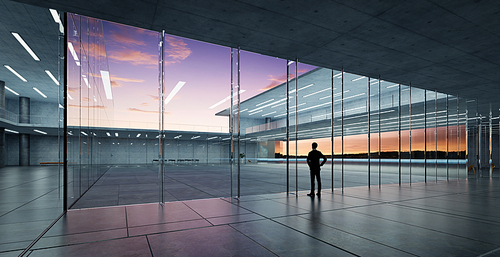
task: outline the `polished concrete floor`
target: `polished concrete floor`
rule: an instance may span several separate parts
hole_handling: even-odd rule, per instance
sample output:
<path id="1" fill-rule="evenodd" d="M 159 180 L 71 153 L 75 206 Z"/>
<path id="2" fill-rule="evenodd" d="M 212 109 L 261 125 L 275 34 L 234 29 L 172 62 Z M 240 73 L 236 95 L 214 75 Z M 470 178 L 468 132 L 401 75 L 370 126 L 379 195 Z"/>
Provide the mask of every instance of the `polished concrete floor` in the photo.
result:
<path id="1" fill-rule="evenodd" d="M 132 166 L 111 166 L 107 171 L 76 203 L 72 208 L 88 208 L 159 202 L 158 166 Z M 231 182 L 230 165 L 165 165 L 164 202 L 223 197 L 231 196 L 231 184 L 233 188 L 232 195 L 238 195 L 237 180 L 237 166 L 233 165 L 233 174 Z M 286 192 L 287 188 L 286 164 L 264 163 L 257 164 L 246 164 L 240 166 L 240 195 L 253 195 Z M 365 186 L 369 184 L 368 169 L 366 164 L 349 164 L 344 164 L 343 187 Z M 289 168 L 289 190 L 293 192 L 310 189 L 309 171 L 306 164 L 300 163 L 296 166 L 293 162 Z M 399 182 L 399 169 L 397 165 L 385 165 L 380 168 L 383 172 L 379 174 L 377 165 L 372 165 L 371 169 L 370 184 L 374 186 L 381 184 L 391 184 Z M 402 167 L 401 181 L 405 183 L 414 182 L 425 181 L 425 171 L 422 166 L 414 165 L 411 171 L 411 177 L 409 167 Z M 445 165 L 438 168 L 428 166 L 427 181 L 446 180 L 447 171 Z M 323 167 L 321 172 L 323 188 L 332 188 L 332 178 L 331 165 L 327 164 Z M 334 168 L 333 182 L 333 188 L 342 188 L 342 165 L 336 164 Z M 459 171 L 462 178 L 466 178 L 466 172 L 464 167 L 458 171 L 456 166 L 450 166 L 448 170 L 450 179 L 457 179 Z"/>
<path id="2" fill-rule="evenodd" d="M 57 166 L 33 166 L 29 167 L 8 167 L 0 169 L 0 256 L 9 255 L 17 256 L 24 249 L 62 213 L 62 201 L 59 189 L 59 170 Z"/>
<path id="3" fill-rule="evenodd" d="M 49 256 L 78 256 L 78 253 L 64 253 L 65 249 L 75 249 L 79 244 L 87 250 L 87 243 L 121 245 L 123 241 L 114 239 L 126 239 L 132 242 L 145 239 L 155 256 L 163 256 L 164 250 L 154 248 L 154 237 L 161 242 L 164 232 L 174 232 L 168 240 L 180 240 L 185 236 L 197 238 L 191 231 L 210 237 L 211 233 L 229 233 L 213 243 L 229 240 L 228 249 L 234 249 L 234 244 L 246 247 L 247 243 L 251 253 L 262 253 L 248 239 L 271 252 L 286 256 L 315 254 L 306 249 L 320 245 L 321 251 L 330 251 L 328 247 L 341 248 L 357 255 L 367 255 L 363 252 L 353 251 L 333 243 L 347 238 L 359 240 L 371 247 L 370 240 L 383 245 L 387 244 L 373 239 L 363 227 L 351 231 L 354 227 L 343 227 L 334 220 L 313 221 L 317 217 L 327 217 L 335 213 L 344 213 L 345 217 L 364 217 L 350 212 L 380 216 L 393 213 L 393 207 L 399 214 L 389 219 L 397 219 L 389 225 L 409 223 L 407 220 L 396 220 L 401 216 L 415 217 L 419 222 L 435 219 L 427 213 L 457 217 L 467 222 L 461 228 L 467 228 L 473 240 L 478 232 L 474 226 L 475 222 L 493 224 L 488 229 L 496 229 L 498 218 L 495 212 L 499 204 L 496 188 L 498 184 L 498 174 L 492 179 L 471 177 L 470 179 L 453 180 L 449 183 L 432 180 L 437 174 L 428 174 L 428 183 L 414 182 L 424 179 L 415 168 L 412 174 L 413 185 L 384 184 L 381 188 L 377 186 L 367 187 L 366 167 L 351 167 L 344 177 L 345 191 L 325 190 L 321 199 L 316 197 L 313 201 L 305 195 L 309 186 L 308 172 L 298 173 L 299 196 L 280 193 L 286 190 L 286 176 L 281 165 L 272 165 L 249 165 L 242 168 L 242 197 L 239 201 L 229 198 L 231 181 L 226 170 L 220 166 L 188 166 L 168 167 L 166 174 L 166 201 L 173 201 L 161 206 L 154 204 L 129 205 L 158 201 L 157 167 L 115 167 L 109 170 L 84 196 L 35 246 L 32 257 L 47 251 Z M 24 249 L 61 214 L 60 173 L 57 166 L 8 167 L 0 170 L 0 256 L 16 256 Z M 291 239 L 310 242 L 289 253 L 281 251 L 289 248 L 282 239 L 274 239 L 273 232 L 261 228 L 273 227 L 282 232 L 290 231 Z M 394 183 L 398 181 L 397 168 L 385 167 L 381 177 L 383 183 Z M 184 250 L 172 246 L 165 252 L 181 255 L 196 255 L 200 252 L 182 252 L 194 250 L 188 244 Z M 325 167 L 323 179 L 324 189 L 332 182 Z M 109 208 L 77 209 L 87 207 L 97 207 L 101 204 L 109 204 Z M 335 172 L 335 186 L 340 186 L 340 174 Z M 209 255 L 223 255 L 227 253 L 212 249 Z M 360 218 L 344 222 L 366 222 L 370 221 Z M 403 172 L 403 182 L 409 181 L 408 173 Z M 291 191 L 295 192 L 293 176 L 291 182 Z M 249 255 L 245 253 L 234 250 L 235 255 Z M 122 256 L 119 252 L 111 252 L 110 256 Z M 321 228 L 319 232 L 311 231 L 315 227 Z M 244 226 L 249 226 L 250 231 L 244 232 Z M 379 211 L 380 206 L 389 207 Z"/>
<path id="4" fill-rule="evenodd" d="M 500 251 L 500 181 L 497 177 L 464 180 L 442 181 L 427 183 L 418 182 L 411 185 L 387 185 L 370 189 L 366 186 L 345 188 L 344 192 L 327 190 L 321 196 L 313 198 L 306 196 L 307 191 L 302 191 L 296 196 L 282 193 L 244 196 L 239 200 L 223 198 L 169 202 L 163 205 L 159 203 L 71 210 L 52 227 L 31 249 L 29 256 L 264 256 L 498 256 Z"/>

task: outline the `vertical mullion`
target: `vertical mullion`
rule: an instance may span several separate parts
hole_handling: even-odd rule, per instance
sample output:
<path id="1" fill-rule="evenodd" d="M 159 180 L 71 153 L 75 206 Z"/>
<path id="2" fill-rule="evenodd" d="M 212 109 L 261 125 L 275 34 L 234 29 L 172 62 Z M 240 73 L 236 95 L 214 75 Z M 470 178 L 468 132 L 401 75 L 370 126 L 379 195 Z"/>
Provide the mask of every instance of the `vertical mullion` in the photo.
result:
<path id="1" fill-rule="evenodd" d="M 241 191 L 240 176 L 241 178 L 240 162 L 239 157 L 240 159 L 240 137 L 241 133 L 240 122 L 240 102 L 241 80 L 241 58 L 240 60 L 241 55 L 241 51 L 240 46 L 238 46 L 237 67 L 237 73 L 238 71 L 237 78 L 237 112 L 238 110 L 237 117 L 237 129 L 238 127 L 237 136 L 237 154 L 236 159 L 238 160 L 237 163 L 237 180 L 238 178 L 237 185 L 237 195 L 238 199 L 239 199 L 241 195 Z"/>
<path id="2" fill-rule="evenodd" d="M 398 84 L 398 167 L 399 181 L 399 185 L 401 185 L 402 181 L 401 159 L 401 84 Z"/>
<path id="3" fill-rule="evenodd" d="M 229 118 L 230 134 L 230 188 L 231 186 L 230 193 L 231 198 L 232 200 L 234 194 L 233 191 L 233 174 L 234 142 L 234 112 L 233 108 L 234 104 L 234 98 L 233 94 L 234 86 L 234 58 L 233 56 L 234 50 L 232 47 L 230 50 L 230 60 L 231 66 L 230 70 L 231 74 L 231 84 L 230 95 L 231 99 L 230 102 L 230 114 Z M 207 149 L 207 163 L 208 161 L 208 147 Z"/>
<path id="4" fill-rule="evenodd" d="M 369 93 L 371 92 L 370 87 L 371 78 L 369 78 L 368 81 L 368 98 L 367 102 L 368 108 L 368 188 L 372 187 L 371 186 L 371 127 L 370 118 L 371 114 L 370 97 L 371 94 Z"/>
<path id="5" fill-rule="evenodd" d="M 295 181 L 296 195 L 298 195 L 298 59 L 296 59 L 295 62 Z"/>
<path id="6" fill-rule="evenodd" d="M 289 104 L 289 76 L 290 78 L 289 70 L 289 66 L 290 64 L 288 59 L 287 61 L 287 68 L 286 89 L 286 138 L 286 181 L 287 185 L 286 186 L 287 190 L 287 194 L 289 194 L 289 143 L 290 139 L 289 132 Z"/>
<path id="7" fill-rule="evenodd" d="M 334 71 L 332 68 L 331 73 L 331 116 L 330 114 L 331 120 L 331 176 L 332 180 L 331 184 L 332 192 L 333 194 L 334 188 L 334 76 Z"/>
<path id="8" fill-rule="evenodd" d="M 341 137 L 342 145 L 342 172 L 341 170 L 342 178 L 342 191 L 344 191 L 344 70 L 342 67 L 342 79 L 341 106 L 341 123 L 342 139 Z"/>

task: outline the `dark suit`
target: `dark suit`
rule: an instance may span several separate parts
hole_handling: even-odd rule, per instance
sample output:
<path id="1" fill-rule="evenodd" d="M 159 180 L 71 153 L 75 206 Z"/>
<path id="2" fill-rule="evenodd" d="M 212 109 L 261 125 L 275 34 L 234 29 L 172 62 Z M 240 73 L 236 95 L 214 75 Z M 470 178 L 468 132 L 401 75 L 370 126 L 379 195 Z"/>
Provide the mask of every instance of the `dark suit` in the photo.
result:
<path id="1" fill-rule="evenodd" d="M 310 169 L 311 185 L 311 193 L 314 194 L 315 184 L 315 177 L 318 183 L 318 193 L 320 193 L 321 189 L 320 168 L 322 166 L 326 163 L 327 160 L 325 156 L 319 151 L 315 149 L 313 149 L 313 150 L 309 152 L 307 159 L 307 165 L 308 163 Z M 321 157 L 323 160 L 320 165 L 320 161 Z"/>

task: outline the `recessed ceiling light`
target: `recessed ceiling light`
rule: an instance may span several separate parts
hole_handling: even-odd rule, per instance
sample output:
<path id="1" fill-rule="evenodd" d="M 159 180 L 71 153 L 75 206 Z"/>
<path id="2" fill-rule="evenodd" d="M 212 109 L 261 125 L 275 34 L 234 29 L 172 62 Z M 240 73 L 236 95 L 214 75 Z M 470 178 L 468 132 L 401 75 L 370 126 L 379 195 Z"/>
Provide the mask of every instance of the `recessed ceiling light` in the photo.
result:
<path id="1" fill-rule="evenodd" d="M 6 85 L 5 88 L 6 89 L 12 93 L 18 96 L 19 96 L 19 94 L 8 87 Z"/>
<path id="2" fill-rule="evenodd" d="M 64 109 L 64 107 L 60 104 L 59 103 L 59 108 L 62 109 Z"/>
<path id="3" fill-rule="evenodd" d="M 352 81 L 355 81 L 360 80 L 367 77 L 363 76 L 355 79 L 350 80 Z"/>
<path id="4" fill-rule="evenodd" d="M 60 33 L 64 33 L 64 27 L 57 11 L 53 9 L 49 9 L 50 12 L 55 22 L 59 24 L 59 27 Z"/>
<path id="5" fill-rule="evenodd" d="M 18 33 L 14 32 L 11 32 L 11 33 L 24 48 L 32 57 L 34 60 L 39 61 L 41 60 L 37 57 L 37 56 L 27 44 Z"/>
<path id="6" fill-rule="evenodd" d="M 19 134 L 19 132 L 17 131 L 6 129 L 5 130 L 6 132 L 15 133 L 15 134 Z"/>
<path id="7" fill-rule="evenodd" d="M 141 133 L 138 133 L 136 137 L 140 137 L 141 135 Z"/>
<path id="8" fill-rule="evenodd" d="M 101 70 L 100 72 L 104 87 L 107 100 L 108 99 L 112 99 L 112 94 L 110 78 L 109 71 L 103 71 Z"/>
<path id="9" fill-rule="evenodd" d="M 23 81 L 26 82 L 28 81 L 18 73 L 12 68 L 8 65 L 4 65 L 4 67 L 5 67 L 15 75 Z"/>
<path id="10" fill-rule="evenodd" d="M 70 52 L 72 55 L 78 67 L 79 65 L 80 67 L 80 62 L 77 55 L 71 42 L 68 42 L 68 48 L 70 51 Z"/>
<path id="11" fill-rule="evenodd" d="M 115 133 L 115 136 L 118 137 L 118 133 Z"/>
<path id="12" fill-rule="evenodd" d="M 202 136 L 197 135 L 199 136 L 194 136 L 190 139 L 196 139 Z"/>
<path id="13" fill-rule="evenodd" d="M 55 84 L 59 86 L 60 85 L 56 78 L 55 78 L 49 70 L 45 70 L 45 72 L 55 83 Z"/>
<path id="14" fill-rule="evenodd" d="M 47 132 L 42 131 L 35 129 L 33 130 L 36 132 L 42 134 L 47 134 Z"/>
<path id="15" fill-rule="evenodd" d="M 47 96 L 40 91 L 40 90 L 35 87 L 32 88 L 42 96 L 45 98 L 47 98 Z"/>
<path id="16" fill-rule="evenodd" d="M 69 93 L 67 95 L 70 100 L 74 100 L 73 99 Z"/>
<path id="17" fill-rule="evenodd" d="M 109 132 L 106 132 L 107 136 L 111 136 Z"/>
<path id="18" fill-rule="evenodd" d="M 175 95 L 184 85 L 187 82 L 181 81 L 179 81 L 172 91 L 169 94 L 165 100 L 165 104 L 166 106 L 169 102 Z"/>

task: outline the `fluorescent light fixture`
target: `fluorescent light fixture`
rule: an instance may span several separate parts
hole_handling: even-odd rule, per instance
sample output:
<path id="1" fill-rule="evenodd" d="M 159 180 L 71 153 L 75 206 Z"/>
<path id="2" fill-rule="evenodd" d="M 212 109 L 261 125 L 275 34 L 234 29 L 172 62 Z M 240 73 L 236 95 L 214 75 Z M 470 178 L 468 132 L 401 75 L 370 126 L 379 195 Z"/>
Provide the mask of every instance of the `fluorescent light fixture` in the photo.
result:
<path id="1" fill-rule="evenodd" d="M 268 100 L 264 102 L 260 103 L 254 106 L 259 106 L 269 102 L 274 101 L 274 97 L 273 99 Z"/>
<path id="2" fill-rule="evenodd" d="M 388 86 L 385 88 L 390 88 L 398 86 L 400 84 L 393 84 L 395 85 Z"/>
<path id="3" fill-rule="evenodd" d="M 89 84 L 88 79 L 86 76 L 87 75 L 82 75 L 83 79 L 85 83 L 88 88 L 91 88 Z"/>
<path id="4" fill-rule="evenodd" d="M 115 136 L 118 137 L 119 136 L 118 133 L 115 132 Z"/>
<path id="5" fill-rule="evenodd" d="M 196 139 L 200 137 L 201 136 L 194 136 L 190 139 Z"/>
<path id="6" fill-rule="evenodd" d="M 342 73 L 342 72 L 339 73 L 333 76 L 334 78 L 341 77 Z"/>
<path id="7" fill-rule="evenodd" d="M 265 114 L 262 115 L 262 117 L 272 114 L 276 113 L 278 111 L 273 111 L 273 112 Z"/>
<path id="8" fill-rule="evenodd" d="M 360 80 L 367 77 L 363 76 L 352 80 L 350 81 L 355 81 Z"/>
<path id="9" fill-rule="evenodd" d="M 335 100 L 334 102 L 345 100 L 351 98 L 357 97 L 358 96 L 365 95 L 365 93 L 361 93 L 359 94 L 347 97 L 345 97 L 342 99 Z"/>
<path id="10" fill-rule="evenodd" d="M 244 112 L 248 110 L 248 108 L 241 110 L 240 114 L 241 113 Z"/>
<path id="11" fill-rule="evenodd" d="M 45 72 L 55 83 L 55 84 L 59 86 L 60 85 L 58 81 L 57 80 L 49 70 L 45 70 Z"/>
<path id="12" fill-rule="evenodd" d="M 251 113 L 248 114 L 251 115 L 264 111 L 262 110 L 258 110 L 258 111 Z"/>
<path id="13" fill-rule="evenodd" d="M 77 55 L 71 42 L 68 42 L 68 48 L 70 51 L 71 55 L 72 55 L 74 60 L 75 60 L 77 66 L 80 66 L 80 62 Z"/>
<path id="14" fill-rule="evenodd" d="M 312 86 L 315 84 L 313 83 L 310 84 L 305 86 L 297 90 L 299 91 Z"/>
<path id="15" fill-rule="evenodd" d="M 221 104 L 225 102 L 231 98 L 231 95 L 228 96 L 222 100 L 210 107 L 208 108 L 211 109 L 212 109 Z M 240 90 L 239 93 L 241 94 L 247 90 Z"/>
<path id="16" fill-rule="evenodd" d="M 181 135 L 177 135 L 179 136 L 175 136 L 174 139 L 178 139 L 183 136 Z"/>
<path id="17" fill-rule="evenodd" d="M 207 138 L 207 140 L 215 139 L 219 137 L 218 136 L 214 136 L 214 137 Z"/>
<path id="18" fill-rule="evenodd" d="M 60 19 L 59 15 L 57 11 L 53 9 L 49 9 L 50 12 L 55 22 L 59 24 L 59 27 L 60 33 L 64 33 L 64 27 Z"/>
<path id="19" fill-rule="evenodd" d="M 370 84 L 375 84 L 379 82 L 379 80 L 377 79 L 370 81 Z M 380 82 L 381 82 L 381 81 L 380 80 Z"/>
<path id="20" fill-rule="evenodd" d="M 73 99 L 69 93 L 67 95 L 70 100 L 74 100 Z"/>
<path id="21" fill-rule="evenodd" d="M 17 131 L 6 129 L 5 130 L 6 132 L 15 133 L 15 134 L 19 134 L 19 132 Z"/>
<path id="22" fill-rule="evenodd" d="M 109 132 L 106 132 L 107 136 L 111 136 Z"/>
<path id="23" fill-rule="evenodd" d="M 48 134 L 46 132 L 35 129 L 33 130 L 36 132 L 42 134 Z"/>
<path id="24" fill-rule="evenodd" d="M 141 133 L 138 133 L 136 137 L 140 137 L 141 135 Z"/>
<path id="25" fill-rule="evenodd" d="M 8 65 L 4 65 L 5 69 L 6 68 L 19 78 L 23 81 L 26 82 L 28 81 L 18 73 L 12 68 Z"/>
<path id="26" fill-rule="evenodd" d="M 183 87 L 186 82 L 180 81 L 179 81 L 172 91 L 169 94 L 165 100 L 165 105 L 167 105 L 179 90 Z"/>
<path id="27" fill-rule="evenodd" d="M 40 91 L 40 90 L 35 87 L 32 88 L 42 96 L 45 98 L 47 98 L 47 96 Z"/>
<path id="28" fill-rule="evenodd" d="M 59 108 L 62 109 L 64 109 L 64 107 L 60 104 L 59 103 Z"/>
<path id="29" fill-rule="evenodd" d="M 112 99 L 112 94 L 110 78 L 109 71 L 103 71 L 101 70 L 100 72 L 104 87 L 107 100 L 108 99 Z"/>
<path id="30" fill-rule="evenodd" d="M 86 136 L 88 136 L 88 134 L 83 131 L 81 131 L 81 135 L 82 134 Z"/>
<path id="31" fill-rule="evenodd" d="M 224 141 L 225 140 L 229 140 L 230 138 L 231 137 L 222 139 Z"/>
<path id="32" fill-rule="evenodd" d="M 331 90 L 331 88 L 327 88 L 325 89 L 311 93 L 312 94 L 305 95 L 303 96 L 304 98 L 307 97 L 317 94 L 323 92 L 327 90 Z"/>
<path id="33" fill-rule="evenodd" d="M 19 96 L 19 94 L 8 87 L 6 85 L 5 88 L 6 89 L 12 93 L 18 96 Z"/>
<path id="34" fill-rule="evenodd" d="M 287 65 L 290 65 L 294 63 L 294 61 L 289 61 Z"/>
<path id="35" fill-rule="evenodd" d="M 32 57 L 35 61 L 40 61 L 40 60 L 37 56 L 27 44 L 18 33 L 14 32 L 11 32 L 11 33 L 16 39 L 24 48 Z"/>

